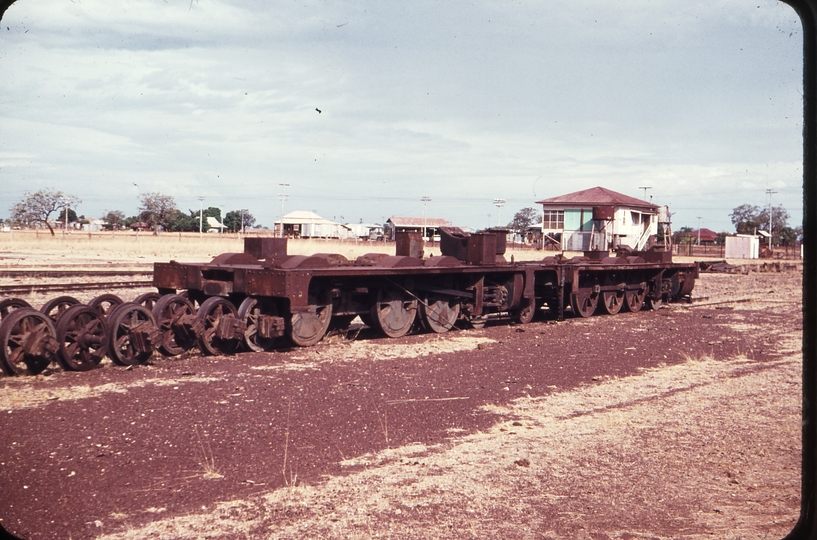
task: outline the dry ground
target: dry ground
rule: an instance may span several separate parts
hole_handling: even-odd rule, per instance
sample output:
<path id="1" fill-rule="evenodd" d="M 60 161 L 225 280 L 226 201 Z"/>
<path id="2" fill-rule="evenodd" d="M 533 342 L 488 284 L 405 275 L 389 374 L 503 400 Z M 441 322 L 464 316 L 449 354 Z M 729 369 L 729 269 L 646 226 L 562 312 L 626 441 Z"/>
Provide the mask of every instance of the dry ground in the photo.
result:
<path id="1" fill-rule="evenodd" d="M 526 326 L 499 325 L 476 331 L 413 335 L 396 340 L 376 339 L 362 331 L 355 342 L 335 335 L 313 348 L 210 358 L 189 355 L 127 370 L 109 365 L 89 373 L 53 373 L 26 379 L 0 378 L 0 518 L 7 529 L 29 538 L 516 538 L 614 539 L 673 538 L 780 539 L 793 526 L 799 509 L 801 321 L 799 273 L 703 276 L 695 289 L 702 302 L 649 312 L 558 322 L 543 319 Z"/>

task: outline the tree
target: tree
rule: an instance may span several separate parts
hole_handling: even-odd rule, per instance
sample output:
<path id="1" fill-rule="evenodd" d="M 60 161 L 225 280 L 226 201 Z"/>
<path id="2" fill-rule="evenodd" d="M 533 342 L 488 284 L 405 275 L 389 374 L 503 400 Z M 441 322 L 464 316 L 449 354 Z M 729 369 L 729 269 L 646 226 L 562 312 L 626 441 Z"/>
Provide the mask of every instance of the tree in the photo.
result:
<path id="1" fill-rule="evenodd" d="M 767 207 L 762 209 L 756 206 L 745 204 L 733 209 L 730 219 L 735 226 L 737 234 L 754 234 L 759 230 L 763 230 L 768 231 L 769 225 L 769 208 Z M 792 233 L 788 231 L 788 220 L 790 216 L 782 205 L 771 208 L 773 243 L 778 245 L 788 241 L 792 238 Z"/>
<path id="2" fill-rule="evenodd" d="M 193 232 L 199 230 L 199 225 L 198 212 L 196 212 L 196 216 L 188 215 L 183 212 L 177 210 L 175 214 L 169 217 L 169 222 L 166 230 L 177 232 Z"/>
<path id="3" fill-rule="evenodd" d="M 236 232 L 244 229 L 253 227 L 256 221 L 256 220 L 249 211 L 244 209 L 227 212 L 224 219 L 224 224 L 227 229 L 232 232 Z"/>
<path id="4" fill-rule="evenodd" d="M 159 227 L 167 229 L 171 220 L 178 211 L 173 197 L 156 192 L 152 192 L 140 195 L 141 206 L 139 208 L 140 218 L 151 226 L 154 230 L 154 234 L 158 234 Z"/>
<path id="5" fill-rule="evenodd" d="M 80 220 L 76 213 L 72 208 L 68 208 L 68 223 L 74 223 Z M 65 223 L 65 215 L 66 213 L 64 207 L 55 220 L 60 223 Z"/>
<path id="6" fill-rule="evenodd" d="M 673 233 L 673 244 L 680 245 L 693 244 L 696 239 L 692 234 L 693 229 L 687 226 L 683 226 L 678 230 Z"/>
<path id="7" fill-rule="evenodd" d="M 27 226 L 37 223 L 46 224 L 53 237 L 55 233 L 50 221 L 51 214 L 61 209 L 76 207 L 81 201 L 77 197 L 48 189 L 44 189 L 33 193 L 26 192 L 22 200 L 15 204 L 11 209 L 11 219 Z"/>
<path id="8" fill-rule="evenodd" d="M 117 210 L 113 210 L 105 213 L 102 218 L 108 225 L 111 229 L 116 230 L 120 228 L 120 224 L 125 220 L 125 216 L 124 212 Z"/>
<path id="9" fill-rule="evenodd" d="M 514 216 L 512 221 L 506 226 L 519 234 L 524 234 L 530 226 L 541 220 L 541 214 L 535 209 L 531 207 L 526 207 L 517 212 Z"/>

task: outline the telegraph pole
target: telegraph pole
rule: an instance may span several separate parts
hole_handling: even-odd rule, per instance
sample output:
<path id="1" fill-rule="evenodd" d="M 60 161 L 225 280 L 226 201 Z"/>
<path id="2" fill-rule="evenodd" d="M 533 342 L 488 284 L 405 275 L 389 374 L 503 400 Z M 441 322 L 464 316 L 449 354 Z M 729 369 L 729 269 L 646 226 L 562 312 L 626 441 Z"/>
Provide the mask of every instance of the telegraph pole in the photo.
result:
<path id="1" fill-rule="evenodd" d="M 506 202 L 504 199 L 496 198 L 493 202 L 494 205 L 497 206 L 498 210 L 498 227 L 501 227 L 501 208 Z"/>
<path id="2" fill-rule="evenodd" d="M 647 189 L 648 190 L 653 188 L 650 186 L 641 186 L 637 189 L 641 189 L 645 191 L 644 192 L 643 199 L 646 200 Z"/>
<path id="3" fill-rule="evenodd" d="M 283 194 L 284 189 L 288 188 L 291 185 L 288 183 L 281 183 L 278 185 L 282 188 L 282 192 L 278 194 L 281 202 L 281 210 L 280 235 L 283 239 L 284 235 L 284 226 L 283 222 L 284 210 L 284 201 L 288 198 L 288 194 L 284 193 Z"/>
<path id="4" fill-rule="evenodd" d="M 198 199 L 200 202 L 200 231 L 199 229 L 200 235 L 200 239 L 202 238 L 203 224 L 203 203 L 204 197 L 199 195 Z"/>
<path id="5" fill-rule="evenodd" d="M 766 189 L 766 193 L 769 198 L 769 249 L 771 253 L 773 250 L 772 238 L 773 236 L 773 228 L 772 230 L 773 224 L 772 217 L 773 213 L 772 202 L 772 195 L 778 193 L 770 189 Z"/>
<path id="6" fill-rule="evenodd" d="M 431 198 L 427 196 L 423 196 L 422 198 L 421 196 L 421 201 L 423 204 L 423 238 L 427 237 L 426 236 L 426 204 L 431 201 Z"/>
<path id="7" fill-rule="evenodd" d="M 697 245 L 700 246 L 701 231 L 700 224 L 701 217 L 699 216 L 697 216 L 698 222 L 698 231 Z"/>

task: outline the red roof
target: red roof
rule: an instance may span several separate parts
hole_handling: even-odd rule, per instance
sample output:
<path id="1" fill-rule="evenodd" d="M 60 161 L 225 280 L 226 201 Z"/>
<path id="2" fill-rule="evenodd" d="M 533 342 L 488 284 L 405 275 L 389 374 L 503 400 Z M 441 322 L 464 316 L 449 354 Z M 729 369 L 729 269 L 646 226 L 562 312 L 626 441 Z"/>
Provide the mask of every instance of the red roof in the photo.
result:
<path id="1" fill-rule="evenodd" d="M 451 226 L 451 223 L 444 219 L 440 218 L 433 218 L 429 217 L 425 218 L 419 217 L 403 217 L 393 216 L 388 219 L 395 227 L 434 227 Z"/>
<path id="2" fill-rule="evenodd" d="M 714 242 L 717 238 L 717 233 L 713 231 L 706 228 L 700 228 L 700 242 Z M 694 238 L 698 238 L 698 230 L 694 230 L 689 233 L 689 235 Z"/>
<path id="3" fill-rule="evenodd" d="M 658 206 L 638 198 L 632 197 L 598 186 L 596 187 L 559 196 L 538 201 L 536 203 L 545 206 L 558 206 L 558 207 L 579 205 L 582 206 L 622 206 L 646 209 L 657 211 Z"/>

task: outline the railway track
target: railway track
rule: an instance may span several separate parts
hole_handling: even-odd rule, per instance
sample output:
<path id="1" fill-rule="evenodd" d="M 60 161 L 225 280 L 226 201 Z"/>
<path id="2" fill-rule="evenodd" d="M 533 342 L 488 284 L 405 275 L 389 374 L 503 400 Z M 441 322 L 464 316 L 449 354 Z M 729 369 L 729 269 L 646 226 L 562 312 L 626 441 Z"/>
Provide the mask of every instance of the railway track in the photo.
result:
<path id="1" fill-rule="evenodd" d="M 152 285 L 152 280 L 148 279 L 142 280 L 100 282 L 98 281 L 74 283 L 21 284 L 7 285 L 0 285 L 0 296 L 9 296 L 27 294 L 38 292 L 64 292 L 94 290 L 125 289 L 147 287 Z"/>
<path id="2" fill-rule="evenodd" d="M 83 269 L 68 269 L 64 268 L 58 269 L 0 269 L 0 278 L 58 278 L 81 277 L 112 277 L 135 276 L 152 276 L 152 267 L 141 269 L 116 269 L 90 270 L 86 267 Z"/>

